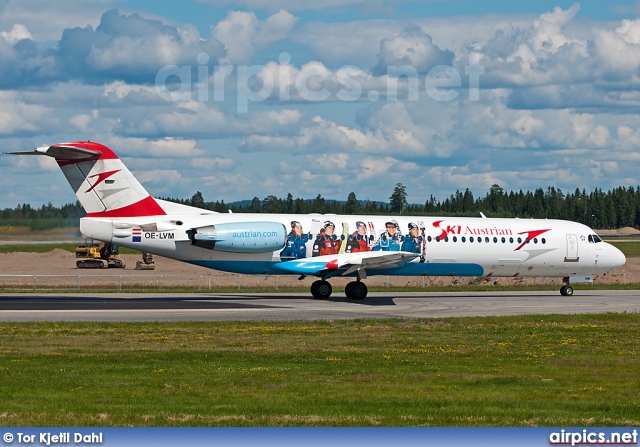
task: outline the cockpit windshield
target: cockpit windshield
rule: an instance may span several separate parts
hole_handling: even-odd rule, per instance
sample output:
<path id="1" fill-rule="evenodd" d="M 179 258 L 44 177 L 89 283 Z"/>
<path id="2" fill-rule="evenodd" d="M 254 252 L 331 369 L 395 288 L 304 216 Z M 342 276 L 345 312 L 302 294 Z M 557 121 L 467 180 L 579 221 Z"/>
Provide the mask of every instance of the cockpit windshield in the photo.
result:
<path id="1" fill-rule="evenodd" d="M 591 243 L 596 243 L 603 242 L 601 238 L 598 235 L 594 234 L 590 234 L 588 237 L 588 242 Z"/>

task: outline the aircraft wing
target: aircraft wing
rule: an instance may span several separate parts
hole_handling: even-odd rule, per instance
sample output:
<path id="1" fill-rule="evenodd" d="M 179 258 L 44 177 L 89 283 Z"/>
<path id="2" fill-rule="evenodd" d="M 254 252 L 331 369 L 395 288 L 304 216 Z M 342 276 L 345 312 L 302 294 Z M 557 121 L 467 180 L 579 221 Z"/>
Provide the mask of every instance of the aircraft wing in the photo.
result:
<path id="1" fill-rule="evenodd" d="M 369 252 L 347 253 L 292 260 L 279 263 L 273 267 L 291 274 L 309 275 L 325 277 L 340 276 L 347 276 L 356 273 L 362 278 L 366 278 L 366 271 L 369 270 L 395 268 L 401 267 L 415 259 L 420 257 L 420 254 L 408 252 L 374 251 Z"/>

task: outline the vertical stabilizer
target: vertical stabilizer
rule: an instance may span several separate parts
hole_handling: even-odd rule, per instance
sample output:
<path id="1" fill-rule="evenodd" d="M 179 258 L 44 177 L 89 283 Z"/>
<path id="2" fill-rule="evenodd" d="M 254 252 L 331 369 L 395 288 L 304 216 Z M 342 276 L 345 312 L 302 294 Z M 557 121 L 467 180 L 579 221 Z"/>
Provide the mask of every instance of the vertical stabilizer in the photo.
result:
<path id="1" fill-rule="evenodd" d="M 22 154 L 45 155 L 55 158 L 83 207 L 87 213 L 87 217 L 127 217 L 163 215 L 167 214 L 154 198 L 150 196 L 144 188 L 111 149 L 101 144 L 87 141 L 64 143 L 38 148 L 33 152 L 13 154 Z"/>

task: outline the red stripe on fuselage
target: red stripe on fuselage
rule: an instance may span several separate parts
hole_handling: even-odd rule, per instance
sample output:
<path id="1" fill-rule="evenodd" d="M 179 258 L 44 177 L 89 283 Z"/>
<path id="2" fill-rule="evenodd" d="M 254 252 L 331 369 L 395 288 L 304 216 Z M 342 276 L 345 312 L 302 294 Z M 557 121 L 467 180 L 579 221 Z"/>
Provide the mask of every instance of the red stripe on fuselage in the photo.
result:
<path id="1" fill-rule="evenodd" d="M 120 208 L 101 212 L 87 213 L 86 217 L 92 218 L 109 217 L 107 218 L 120 217 L 131 217 L 161 215 L 166 215 L 166 213 L 155 200 L 153 197 L 149 196 L 144 199 L 133 204 Z"/>

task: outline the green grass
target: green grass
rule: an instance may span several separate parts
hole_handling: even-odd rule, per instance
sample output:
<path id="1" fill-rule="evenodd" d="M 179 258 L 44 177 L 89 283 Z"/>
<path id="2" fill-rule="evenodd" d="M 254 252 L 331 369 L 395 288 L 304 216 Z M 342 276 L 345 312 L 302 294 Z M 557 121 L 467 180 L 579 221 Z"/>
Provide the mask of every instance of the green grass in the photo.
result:
<path id="1" fill-rule="evenodd" d="M 640 426 L 639 369 L 640 314 L 605 314 L 599 315 L 497 317 L 406 320 L 402 319 L 300 322 L 117 323 L 0 323 L 0 426 L 364 426 Z"/>
<path id="2" fill-rule="evenodd" d="M 627 258 L 635 258 L 640 257 L 640 241 L 607 241 L 612 245 L 618 248 L 624 253 Z"/>
<path id="3" fill-rule="evenodd" d="M 0 245 L 0 253 L 4 254 L 16 252 L 37 253 L 47 253 L 52 251 L 55 249 L 59 249 L 74 253 L 77 246 L 81 245 L 83 243 L 53 243 L 31 244 L 10 244 Z M 139 251 L 123 247 L 119 247 L 119 254 L 138 254 L 141 252 Z"/>

